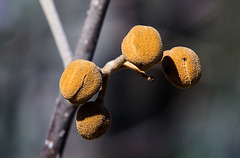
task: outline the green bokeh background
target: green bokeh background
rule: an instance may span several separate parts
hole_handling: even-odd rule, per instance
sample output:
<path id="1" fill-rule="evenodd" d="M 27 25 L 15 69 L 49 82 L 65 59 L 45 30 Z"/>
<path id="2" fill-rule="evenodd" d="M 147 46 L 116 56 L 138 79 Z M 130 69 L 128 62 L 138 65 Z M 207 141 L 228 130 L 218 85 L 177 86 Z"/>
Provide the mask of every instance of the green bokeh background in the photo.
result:
<path id="1" fill-rule="evenodd" d="M 121 54 L 120 44 L 123 38 L 133 26 L 139 24 L 152 26 L 158 30 L 162 36 L 165 50 L 179 45 L 189 47 L 196 51 L 200 59 L 202 67 L 202 76 L 200 81 L 196 86 L 186 89 L 177 89 L 168 82 L 161 71 L 161 65 L 157 65 L 146 72 L 156 77 L 154 82 L 148 82 L 131 70 L 123 70 L 113 75 L 110 81 L 105 106 L 112 112 L 112 125 L 108 132 L 101 138 L 91 141 L 84 140 L 78 133 L 73 122 L 63 157 L 68 158 L 82 157 L 87 158 L 116 158 L 120 157 L 159 158 L 240 158 L 240 79 L 240 43 L 240 0 L 229 1 L 219 0 L 123 0 L 111 0 L 93 60 L 101 68 L 106 62 L 115 58 Z M 0 157 L 7 158 L 34 158 L 40 155 L 49 126 L 49 121 L 54 110 L 55 100 L 58 95 L 58 81 L 63 70 L 63 66 L 51 33 L 45 17 L 38 1 L 24 0 L 0 0 Z M 55 0 L 70 46 L 74 51 L 90 1 L 84 0 Z"/>

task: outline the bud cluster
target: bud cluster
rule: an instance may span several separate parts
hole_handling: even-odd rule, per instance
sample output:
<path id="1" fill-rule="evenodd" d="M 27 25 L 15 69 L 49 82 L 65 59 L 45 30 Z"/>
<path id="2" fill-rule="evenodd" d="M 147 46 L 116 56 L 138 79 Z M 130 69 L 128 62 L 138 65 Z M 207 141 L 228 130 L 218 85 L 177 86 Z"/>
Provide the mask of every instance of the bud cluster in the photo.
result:
<path id="1" fill-rule="evenodd" d="M 164 51 L 163 50 L 162 40 L 160 35 L 157 30 L 152 27 L 148 26 L 137 25 L 132 28 L 122 41 L 121 50 L 122 48 L 122 55 L 114 60 L 110 61 L 101 69 L 92 62 L 80 59 L 72 61 L 65 69 L 62 75 L 59 83 L 61 94 L 74 105 L 81 105 L 78 110 L 76 120 L 77 130 L 82 137 L 89 140 L 98 138 L 106 132 L 110 125 L 111 121 L 111 117 L 110 113 L 104 105 L 104 98 L 109 77 L 114 73 L 123 68 L 129 68 L 138 72 L 143 77 L 150 81 L 154 78 L 147 75 L 144 71 L 151 68 L 153 65 L 161 64 L 164 75 L 173 85 L 179 88 L 187 88 L 195 85 L 199 80 L 201 76 L 201 67 L 199 59 L 195 52 L 188 48 L 180 46 Z M 88 101 L 97 93 L 99 94 L 95 101 Z"/>

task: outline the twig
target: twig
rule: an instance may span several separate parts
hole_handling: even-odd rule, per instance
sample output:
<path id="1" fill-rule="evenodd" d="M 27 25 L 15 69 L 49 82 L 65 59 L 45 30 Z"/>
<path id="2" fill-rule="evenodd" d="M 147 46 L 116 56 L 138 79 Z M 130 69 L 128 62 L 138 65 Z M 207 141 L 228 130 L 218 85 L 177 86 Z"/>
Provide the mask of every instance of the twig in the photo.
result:
<path id="1" fill-rule="evenodd" d="M 126 60 L 124 56 L 122 55 L 120 55 L 120 56 L 113 60 L 108 62 L 109 63 L 106 63 L 104 67 L 101 70 L 103 77 L 103 81 L 101 90 L 99 91 L 98 96 L 96 100 L 96 102 L 103 104 L 105 99 L 105 96 L 108 85 L 109 80 L 112 74 L 122 69 L 123 64 Z"/>
<path id="2" fill-rule="evenodd" d="M 109 79 L 110 79 L 110 75 L 107 75 L 103 77 L 103 81 L 101 90 L 99 92 L 97 97 L 95 101 L 96 102 L 100 103 L 102 106 L 104 103 L 105 97 L 108 85 Z"/>
<path id="3" fill-rule="evenodd" d="M 41 158 L 61 158 L 65 144 L 74 115 L 77 109 L 76 106 L 74 106 L 67 101 L 61 96 L 57 102 L 56 109 L 54 113 L 49 132 L 45 142 L 44 148 Z M 88 60 L 92 59 L 94 51 L 95 50 L 97 41 L 105 15 L 110 0 L 92 0 L 88 12 L 79 41 L 78 47 L 77 47 L 75 55 L 75 59 L 80 58 Z M 39 0 L 42 1 L 49 1 L 47 0 Z"/>
<path id="4" fill-rule="evenodd" d="M 124 56 L 122 55 L 121 55 L 115 59 L 110 61 L 107 63 L 106 64 L 101 70 L 101 71 L 104 77 L 105 76 L 109 76 L 116 72 L 117 71 L 121 69 L 122 69 L 122 67 L 124 63 L 126 60 Z"/>
<path id="5" fill-rule="evenodd" d="M 71 50 L 67 40 L 60 20 L 55 6 L 53 0 L 39 0 L 44 12 L 49 24 L 50 28 L 52 32 L 58 49 L 63 62 L 65 68 L 73 59 L 73 54 Z"/>
<path id="6" fill-rule="evenodd" d="M 137 66 L 128 61 L 126 61 L 126 57 L 125 59 L 124 55 L 121 55 L 115 59 L 110 61 L 107 63 L 106 64 L 101 70 L 102 73 L 104 77 L 106 76 L 110 76 L 114 73 L 124 68 L 126 68 L 131 69 L 135 71 L 139 74 L 144 78 L 149 81 L 153 81 L 155 77 L 147 75 L 145 72 L 145 71 L 140 70 Z"/>
<path id="7" fill-rule="evenodd" d="M 128 68 L 133 70 L 140 74 L 142 77 L 149 81 L 153 81 L 154 79 L 154 77 L 152 76 L 147 75 L 145 72 L 145 71 L 140 70 L 137 66 L 127 61 L 123 64 L 124 69 L 125 68 Z"/>

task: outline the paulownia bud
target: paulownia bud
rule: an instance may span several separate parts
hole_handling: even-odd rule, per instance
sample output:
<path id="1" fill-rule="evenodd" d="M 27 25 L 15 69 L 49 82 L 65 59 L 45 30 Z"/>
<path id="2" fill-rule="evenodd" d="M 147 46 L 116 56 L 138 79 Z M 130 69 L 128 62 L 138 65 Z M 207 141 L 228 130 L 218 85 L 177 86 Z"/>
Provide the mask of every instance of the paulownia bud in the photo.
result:
<path id="1" fill-rule="evenodd" d="M 164 73 L 166 77 L 169 81 L 171 83 L 175 86 L 179 88 L 186 88 L 195 85 L 199 80 L 201 76 L 201 67 L 199 59 L 196 53 L 192 50 L 188 48 L 178 46 L 180 47 L 175 47 L 170 50 L 164 51 L 163 55 L 162 64 L 162 68 Z"/>
<path id="2" fill-rule="evenodd" d="M 109 111 L 102 105 L 96 102 L 88 102 L 80 106 L 80 107 L 77 112 L 76 121 L 76 123 L 77 129 L 80 135 L 84 138 L 90 140 L 98 138 L 104 134 L 110 126 L 111 120 L 111 116 Z"/>
<path id="3" fill-rule="evenodd" d="M 145 70 L 149 68 L 155 64 L 159 63 L 162 57 L 162 41 L 160 36 L 157 30 L 152 27 L 148 26 L 136 25 L 138 26 L 134 26 L 124 38 L 121 46 L 122 52 L 126 59 L 127 60 L 137 66 L 140 70 Z"/>
<path id="4" fill-rule="evenodd" d="M 76 104 L 82 104 L 92 98 L 92 96 L 96 94 L 100 88 L 102 84 L 102 75 L 99 68 L 92 62 L 85 60 L 79 59 L 73 61 L 67 66 L 62 75 L 59 83 L 60 87 L 61 94 L 62 94 L 64 98 L 68 99 L 71 103 Z"/>

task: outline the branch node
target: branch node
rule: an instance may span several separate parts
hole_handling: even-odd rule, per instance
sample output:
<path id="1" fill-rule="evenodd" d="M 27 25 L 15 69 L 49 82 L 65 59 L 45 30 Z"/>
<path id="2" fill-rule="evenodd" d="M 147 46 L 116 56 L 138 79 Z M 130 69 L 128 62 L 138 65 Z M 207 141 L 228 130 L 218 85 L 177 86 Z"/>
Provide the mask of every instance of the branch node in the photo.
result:
<path id="1" fill-rule="evenodd" d="M 124 56 L 122 55 L 120 55 L 120 56 L 113 60 L 112 60 L 105 64 L 105 66 L 101 69 L 103 76 L 109 76 L 118 71 L 121 69 L 122 69 L 123 65 L 126 60 Z"/>

